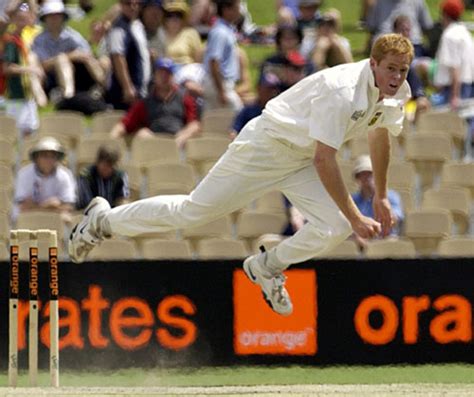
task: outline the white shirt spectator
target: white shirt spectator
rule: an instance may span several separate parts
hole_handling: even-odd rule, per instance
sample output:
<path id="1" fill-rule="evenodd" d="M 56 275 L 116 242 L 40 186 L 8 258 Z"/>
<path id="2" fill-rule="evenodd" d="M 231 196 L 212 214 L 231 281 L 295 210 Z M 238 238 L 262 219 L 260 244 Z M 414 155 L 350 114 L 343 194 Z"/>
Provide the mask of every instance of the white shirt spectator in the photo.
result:
<path id="1" fill-rule="evenodd" d="M 289 142 L 307 151 L 309 156 L 314 156 L 315 140 L 320 141 L 338 150 L 344 142 L 360 134 L 367 133 L 367 129 L 386 128 L 395 136 L 401 132 L 404 115 L 403 105 L 411 96 L 410 88 L 406 80 L 402 85 L 395 96 L 378 101 L 379 90 L 375 85 L 373 73 L 368 59 L 359 62 L 340 65 L 309 76 L 297 83 L 292 90 L 288 90 L 268 102 L 263 113 L 263 118 L 267 121 L 268 127 L 266 131 L 269 135 Z"/>
<path id="2" fill-rule="evenodd" d="M 54 173 L 46 177 L 37 171 L 35 164 L 31 163 L 21 168 L 18 173 L 15 184 L 14 205 L 12 216 L 14 220 L 17 216 L 19 211 L 18 205 L 23 201 L 30 198 L 36 203 L 40 203 L 55 196 L 63 202 L 74 205 L 76 201 L 76 184 L 75 179 L 71 171 L 66 167 L 59 165 Z"/>
<path id="3" fill-rule="evenodd" d="M 441 87 L 450 86 L 452 82 L 451 74 L 449 70 L 451 68 L 459 69 L 460 73 L 460 80 L 462 83 L 471 84 L 473 80 L 474 47 L 473 40 L 470 33 L 464 25 L 458 22 L 453 22 L 445 28 L 441 37 L 440 42 L 436 56 L 438 67 L 434 77 L 434 81 L 435 85 Z"/>

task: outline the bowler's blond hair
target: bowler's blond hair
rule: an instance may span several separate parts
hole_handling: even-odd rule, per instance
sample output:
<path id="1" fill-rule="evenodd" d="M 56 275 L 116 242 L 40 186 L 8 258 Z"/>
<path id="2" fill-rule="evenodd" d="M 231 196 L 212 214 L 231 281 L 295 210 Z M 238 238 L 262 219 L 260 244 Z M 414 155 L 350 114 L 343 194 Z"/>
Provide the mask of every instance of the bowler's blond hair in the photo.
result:
<path id="1" fill-rule="evenodd" d="M 376 40 L 372 47 L 370 56 L 378 63 L 383 59 L 389 54 L 398 55 L 408 55 L 410 59 L 410 64 L 414 57 L 414 49 L 412 44 L 409 39 L 399 34 L 392 33 L 382 35 Z"/>

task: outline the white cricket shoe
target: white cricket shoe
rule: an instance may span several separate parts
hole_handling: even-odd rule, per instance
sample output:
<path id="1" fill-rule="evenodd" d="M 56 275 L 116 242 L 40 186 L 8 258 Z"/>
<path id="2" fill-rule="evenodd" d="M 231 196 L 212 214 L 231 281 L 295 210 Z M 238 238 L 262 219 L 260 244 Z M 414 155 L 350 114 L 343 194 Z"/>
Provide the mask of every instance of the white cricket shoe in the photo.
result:
<path id="1" fill-rule="evenodd" d="M 102 241 L 104 237 L 99 234 L 98 227 L 98 215 L 102 214 L 111 208 L 107 200 L 101 197 L 95 197 L 89 204 L 84 211 L 84 215 L 82 219 L 72 230 L 69 238 L 68 251 L 71 260 L 76 263 L 82 263 L 86 258 L 90 251 Z"/>
<path id="2" fill-rule="evenodd" d="M 265 300 L 272 310 L 281 315 L 286 316 L 290 315 L 293 310 L 291 299 L 285 287 L 286 277 L 281 272 L 277 274 L 272 275 L 269 271 L 265 269 L 263 264 L 266 259 L 266 253 L 263 253 L 250 256 L 244 261 L 243 268 L 248 278 L 254 283 L 260 286 Z"/>

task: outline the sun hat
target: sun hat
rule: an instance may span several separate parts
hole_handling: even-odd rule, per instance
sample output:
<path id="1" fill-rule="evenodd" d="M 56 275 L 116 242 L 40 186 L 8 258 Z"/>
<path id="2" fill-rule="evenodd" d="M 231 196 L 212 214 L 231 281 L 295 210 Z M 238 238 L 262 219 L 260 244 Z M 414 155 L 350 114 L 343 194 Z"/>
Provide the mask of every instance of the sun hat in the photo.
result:
<path id="1" fill-rule="evenodd" d="M 39 152 L 55 152 L 58 156 L 59 160 L 63 159 L 65 155 L 65 151 L 59 141 L 53 137 L 46 136 L 38 141 L 31 149 L 29 154 L 32 161 Z"/>
<path id="2" fill-rule="evenodd" d="M 355 177 L 360 173 L 366 171 L 373 172 L 371 160 L 369 155 L 360 155 L 355 161 L 355 162 L 353 170 L 353 176 Z"/>
<path id="3" fill-rule="evenodd" d="M 68 19 L 69 17 L 67 13 L 64 5 L 62 1 L 56 0 L 50 0 L 45 2 L 42 6 L 40 10 L 40 20 L 42 20 L 43 21 L 45 16 L 53 14 L 63 14 L 65 19 Z"/>

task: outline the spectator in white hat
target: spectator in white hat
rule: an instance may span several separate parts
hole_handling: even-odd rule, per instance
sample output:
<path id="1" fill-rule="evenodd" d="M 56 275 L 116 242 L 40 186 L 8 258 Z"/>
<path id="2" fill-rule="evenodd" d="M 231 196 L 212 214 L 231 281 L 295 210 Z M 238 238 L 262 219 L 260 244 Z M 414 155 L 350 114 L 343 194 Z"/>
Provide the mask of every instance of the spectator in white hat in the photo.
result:
<path id="1" fill-rule="evenodd" d="M 362 155 L 357 158 L 353 170 L 353 176 L 359 186 L 359 190 L 355 193 L 351 194 L 354 202 L 363 215 L 374 219 L 373 200 L 375 193 L 375 185 L 371 160 L 369 155 Z M 397 235 L 400 231 L 400 225 L 404 218 L 404 214 L 401 199 L 399 194 L 392 190 L 388 190 L 388 199 L 391 205 L 393 216 L 393 220 L 395 224 L 392 230 L 392 234 Z M 355 240 L 361 249 L 366 246 L 367 240 L 355 234 Z"/>
<path id="2" fill-rule="evenodd" d="M 56 139 L 52 137 L 44 137 L 31 149 L 30 154 L 31 163 L 21 168 L 18 173 L 15 184 L 13 218 L 15 219 L 19 212 L 31 210 L 48 210 L 60 212 L 64 217 L 66 221 L 74 207 L 76 200 L 76 185 L 74 177 L 71 171 L 60 163 L 65 155 L 64 149 Z"/>
<path id="3" fill-rule="evenodd" d="M 105 74 L 98 61 L 94 57 L 88 43 L 81 34 L 66 25 L 68 18 L 64 4 L 59 0 L 51 0 L 44 3 L 40 11 L 40 19 L 44 24 L 44 31 L 38 35 L 32 45 L 32 49 L 37 55 L 47 75 L 47 92 L 58 85 L 61 89 L 63 98 L 70 98 L 74 96 L 76 91 L 88 91 L 94 84 L 105 85 Z"/>

